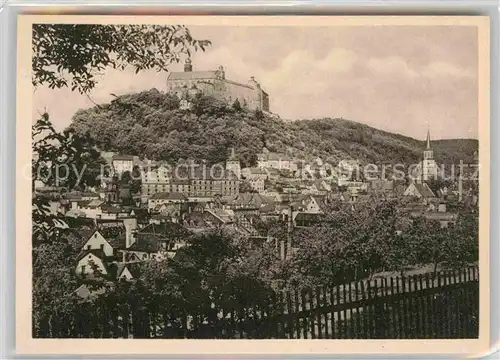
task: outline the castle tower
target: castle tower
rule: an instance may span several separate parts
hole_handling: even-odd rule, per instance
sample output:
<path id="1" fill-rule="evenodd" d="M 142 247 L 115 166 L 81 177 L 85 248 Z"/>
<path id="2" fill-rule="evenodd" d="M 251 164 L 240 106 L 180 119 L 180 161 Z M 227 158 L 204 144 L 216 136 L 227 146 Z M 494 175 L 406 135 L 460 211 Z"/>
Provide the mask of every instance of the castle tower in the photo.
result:
<path id="1" fill-rule="evenodd" d="M 217 70 L 217 76 L 221 79 L 225 79 L 225 73 L 224 69 L 222 65 L 220 65 Z"/>
<path id="2" fill-rule="evenodd" d="M 422 181 L 427 181 L 433 178 L 437 178 L 437 165 L 433 157 L 433 151 L 431 147 L 430 134 L 429 128 L 428 130 L 426 140 L 426 147 L 423 153 L 422 169 L 421 170 L 422 177 Z"/>
<path id="3" fill-rule="evenodd" d="M 191 72 L 193 68 L 192 66 L 191 59 L 189 58 L 187 58 L 184 65 L 184 72 Z"/>
<path id="4" fill-rule="evenodd" d="M 235 152 L 233 147 L 231 150 L 231 155 L 226 162 L 226 170 L 231 171 L 235 174 L 238 179 L 241 179 L 241 167 L 239 159 L 236 157 Z"/>

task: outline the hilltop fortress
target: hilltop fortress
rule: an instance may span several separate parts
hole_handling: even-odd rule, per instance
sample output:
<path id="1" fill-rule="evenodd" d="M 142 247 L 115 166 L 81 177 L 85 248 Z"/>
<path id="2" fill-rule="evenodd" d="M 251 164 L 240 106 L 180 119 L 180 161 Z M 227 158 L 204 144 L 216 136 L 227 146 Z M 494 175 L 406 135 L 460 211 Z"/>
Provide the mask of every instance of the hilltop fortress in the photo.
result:
<path id="1" fill-rule="evenodd" d="M 185 99 L 190 95 L 201 93 L 205 95 L 211 95 L 232 105 L 237 99 L 241 106 L 254 110 L 259 109 L 265 112 L 270 112 L 269 105 L 269 96 L 262 88 L 252 75 L 247 85 L 245 84 L 226 79 L 224 69 L 221 65 L 217 70 L 201 71 L 193 71 L 193 67 L 189 58 L 185 63 L 183 72 L 170 72 L 167 79 L 167 88 L 169 92 L 173 92 L 181 99 Z"/>

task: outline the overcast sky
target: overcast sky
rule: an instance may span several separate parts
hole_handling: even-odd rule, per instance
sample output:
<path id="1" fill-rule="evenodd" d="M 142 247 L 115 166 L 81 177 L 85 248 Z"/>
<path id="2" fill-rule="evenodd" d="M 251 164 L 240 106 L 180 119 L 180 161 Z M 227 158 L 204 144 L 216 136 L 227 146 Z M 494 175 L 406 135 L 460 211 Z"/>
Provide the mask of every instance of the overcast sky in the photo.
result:
<path id="1" fill-rule="evenodd" d="M 219 64 L 224 66 L 227 78 L 244 83 L 253 75 L 269 94 L 271 110 L 286 119 L 326 117 L 342 117 L 388 131 L 423 139 L 429 125 L 432 138 L 477 138 L 477 33 L 475 27 L 464 26 L 448 27 L 444 26 L 408 27 L 385 26 L 365 27 L 309 27 L 305 28 L 253 27 L 190 27 L 195 38 L 212 40 L 212 46 L 204 53 L 198 53 L 193 56 L 194 71 L 216 69 Z M 99 84 L 89 96 L 98 104 L 112 100 L 111 93 L 122 94 L 155 88 L 165 91 L 167 74 L 153 71 L 134 74 L 133 70 L 121 72 L 109 69 L 100 77 Z M 67 126 L 76 110 L 93 106 L 92 102 L 85 96 L 67 89 L 52 90 L 41 86 L 34 91 L 33 119 L 46 108 L 57 128 L 61 129 Z M 171 66 L 172 71 L 182 71 L 182 63 Z"/>

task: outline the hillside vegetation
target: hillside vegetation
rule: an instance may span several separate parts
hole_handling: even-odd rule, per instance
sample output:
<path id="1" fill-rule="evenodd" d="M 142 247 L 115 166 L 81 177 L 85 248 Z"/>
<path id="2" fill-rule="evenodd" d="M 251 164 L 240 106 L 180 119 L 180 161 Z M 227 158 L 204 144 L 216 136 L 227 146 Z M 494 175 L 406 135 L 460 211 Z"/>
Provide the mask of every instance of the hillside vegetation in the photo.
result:
<path id="1" fill-rule="evenodd" d="M 410 164 L 419 161 L 425 142 L 400 135 L 390 133 L 348 120 L 327 118 L 287 122 L 260 112 L 243 109 L 237 104 L 229 106 L 213 98 L 203 96 L 193 99 L 191 110 L 180 110 L 178 97 L 153 89 L 139 93 L 123 95 L 106 104 L 79 111 L 74 115 L 71 126 L 80 134 L 89 134 L 96 142 L 101 150 L 112 151 L 160 160 L 175 162 L 181 159 L 204 159 L 212 164 L 226 160 L 230 148 L 234 147 L 245 167 L 255 164 L 256 156 L 264 146 L 271 151 L 282 152 L 308 160 L 318 156 L 333 164 L 344 159 L 358 159 L 363 163 L 385 164 L 390 163 L 401 163 Z M 478 146 L 477 140 L 469 139 L 441 140 L 432 142 L 437 162 L 446 164 L 472 161 Z"/>

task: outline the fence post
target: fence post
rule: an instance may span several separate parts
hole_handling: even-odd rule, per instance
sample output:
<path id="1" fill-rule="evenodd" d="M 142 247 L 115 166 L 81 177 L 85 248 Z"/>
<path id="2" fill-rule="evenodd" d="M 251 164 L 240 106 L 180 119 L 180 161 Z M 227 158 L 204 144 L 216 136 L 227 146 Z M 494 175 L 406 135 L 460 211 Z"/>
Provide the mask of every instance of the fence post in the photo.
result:
<path id="1" fill-rule="evenodd" d="M 299 293 L 297 289 L 295 289 L 294 292 L 294 307 L 296 319 L 295 323 L 296 331 L 296 338 L 299 339 L 301 338 L 301 307 Z"/>
<path id="2" fill-rule="evenodd" d="M 324 286 L 322 290 L 323 290 L 323 299 L 322 304 L 324 312 L 323 312 L 325 319 L 325 339 L 329 339 L 330 338 L 329 333 L 329 318 L 328 314 L 330 313 L 328 310 L 328 298 L 327 300 L 328 292 L 326 286 Z"/>
<path id="3" fill-rule="evenodd" d="M 302 317 L 303 321 L 302 326 L 303 334 L 303 338 L 306 339 L 308 338 L 308 321 L 307 319 L 310 312 L 308 311 L 306 303 L 306 295 L 305 297 L 306 291 L 302 289 L 301 294 L 301 299 Z"/>
<path id="4" fill-rule="evenodd" d="M 323 339 L 323 335 L 322 316 L 323 313 L 322 308 L 321 293 L 321 289 L 320 287 L 316 287 L 315 296 L 315 309 L 317 313 L 318 329 L 318 337 L 319 339 Z"/>
<path id="5" fill-rule="evenodd" d="M 361 332 L 360 326 L 361 324 L 360 313 L 360 309 L 358 301 L 359 301 L 359 292 L 358 294 L 359 288 L 358 290 L 359 283 L 356 281 L 354 284 L 354 292 L 355 290 L 354 296 L 354 300 L 357 304 L 356 308 L 355 321 L 355 325 L 354 338 L 360 338 Z"/>
<path id="6" fill-rule="evenodd" d="M 337 325 L 336 316 L 336 312 L 334 311 L 335 301 L 334 291 L 334 287 L 329 288 L 330 304 L 330 309 L 331 325 L 331 329 L 332 339 L 336 339 L 336 323 Z"/>
<path id="7" fill-rule="evenodd" d="M 438 325 L 437 330 L 437 337 L 440 338 L 443 336 L 444 330 L 443 325 L 444 321 L 443 316 L 441 311 L 436 311 L 435 314 L 440 316 L 440 318 L 435 320 Z M 440 270 L 437 274 L 437 286 L 439 289 L 442 285 L 442 274 Z M 436 303 L 437 309 L 443 308 L 442 307 L 442 298 L 437 298 L 439 297 L 435 296 Z"/>

